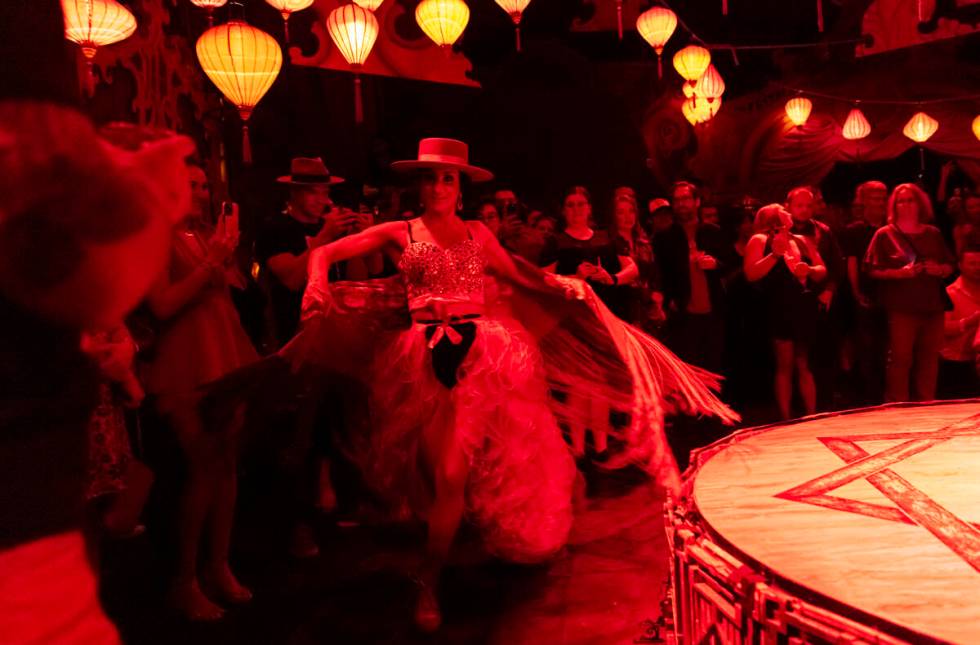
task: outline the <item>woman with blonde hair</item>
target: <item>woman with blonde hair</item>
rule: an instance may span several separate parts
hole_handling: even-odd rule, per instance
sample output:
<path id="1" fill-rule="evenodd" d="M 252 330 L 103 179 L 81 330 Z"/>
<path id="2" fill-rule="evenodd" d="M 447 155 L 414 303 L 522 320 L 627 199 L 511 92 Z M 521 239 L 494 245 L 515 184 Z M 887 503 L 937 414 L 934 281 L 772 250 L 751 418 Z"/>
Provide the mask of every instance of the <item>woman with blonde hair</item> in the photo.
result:
<path id="1" fill-rule="evenodd" d="M 806 414 L 813 414 L 816 409 L 816 387 L 809 363 L 810 347 L 815 337 L 818 317 L 818 303 L 814 285 L 820 283 L 826 275 L 826 268 L 816 249 L 804 238 L 793 235 L 790 231 L 793 221 L 789 212 L 781 204 L 771 204 L 761 208 L 756 214 L 753 227 L 755 232 L 745 248 L 744 264 L 746 279 L 751 282 L 758 282 L 766 297 L 769 330 L 773 343 L 776 367 L 774 389 L 781 419 L 790 419 L 794 370 Z"/>
<path id="2" fill-rule="evenodd" d="M 878 281 L 877 292 L 879 302 L 887 313 L 889 340 L 885 379 L 886 401 L 907 401 L 910 397 L 909 377 L 913 370 L 916 400 L 931 400 L 935 398 L 939 354 L 943 341 L 944 310 L 948 307 L 943 280 L 953 273 L 953 258 L 939 230 L 930 224 L 933 219 L 932 205 L 926 195 L 916 184 L 904 183 L 894 189 L 888 201 L 887 224 L 878 230 L 872 240 L 864 260 L 870 276 Z"/>

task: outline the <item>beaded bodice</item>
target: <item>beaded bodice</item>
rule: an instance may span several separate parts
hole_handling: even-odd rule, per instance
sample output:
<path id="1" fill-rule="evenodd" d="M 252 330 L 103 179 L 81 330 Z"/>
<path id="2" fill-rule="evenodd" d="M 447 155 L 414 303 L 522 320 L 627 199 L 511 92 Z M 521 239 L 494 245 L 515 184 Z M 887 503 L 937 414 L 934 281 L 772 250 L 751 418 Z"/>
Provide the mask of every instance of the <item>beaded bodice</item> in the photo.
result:
<path id="1" fill-rule="evenodd" d="M 484 303 L 484 277 L 486 262 L 481 244 L 471 238 L 450 246 L 443 248 L 429 242 L 412 241 L 405 249 L 399 261 L 399 267 L 405 283 L 410 311 L 424 307 L 433 300 Z"/>

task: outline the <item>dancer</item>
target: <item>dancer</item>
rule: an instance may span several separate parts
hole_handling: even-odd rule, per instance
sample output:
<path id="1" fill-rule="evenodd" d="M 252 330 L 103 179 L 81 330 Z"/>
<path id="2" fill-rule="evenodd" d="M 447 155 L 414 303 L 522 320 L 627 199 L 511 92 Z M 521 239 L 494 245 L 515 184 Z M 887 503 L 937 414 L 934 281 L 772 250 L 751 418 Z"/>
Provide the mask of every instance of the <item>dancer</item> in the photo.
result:
<path id="1" fill-rule="evenodd" d="M 491 179 L 490 172 L 469 164 L 467 145 L 451 139 L 425 139 L 420 143 L 418 159 L 393 163 L 394 170 L 418 172 L 423 215 L 408 221 L 384 223 L 317 249 L 311 256 L 309 284 L 304 299 L 304 329 L 282 353 L 296 365 L 327 364 L 356 372 L 365 361 L 360 352 L 376 348 L 374 367 L 360 370 L 375 396 L 373 433 L 356 451 L 366 480 L 374 489 L 426 519 L 428 526 L 427 556 L 419 576 L 415 621 L 422 630 L 433 631 L 442 623 L 437 596 L 438 577 L 464 514 L 480 528 L 490 552 L 519 563 L 546 560 L 564 545 L 571 525 L 574 464 L 555 421 L 564 412 L 547 395 L 547 381 L 560 374 L 562 382 L 579 386 L 592 381 L 594 394 L 633 411 L 634 423 L 620 434 L 626 445 L 620 457 L 623 463 L 641 461 L 667 485 L 677 485 L 677 471 L 662 434 L 663 392 L 674 395 L 683 407 L 733 420 L 736 416 L 710 395 L 711 376 L 684 365 L 655 342 L 617 320 L 581 281 L 551 276 L 511 258 L 483 223 L 460 220 L 461 191 L 467 182 Z M 405 291 L 400 297 L 395 283 L 328 286 L 330 264 L 385 248 L 401 251 L 399 266 Z M 513 306 L 524 292 L 533 296 L 524 306 L 504 307 L 484 298 L 488 272 L 514 286 Z M 575 333 L 558 333 L 553 314 L 572 290 L 580 299 L 565 324 L 578 326 Z M 535 308 L 534 335 L 508 311 L 526 312 Z M 651 363 L 658 363 L 666 387 L 660 391 Z M 621 375 L 633 371 L 646 375 L 630 384 Z M 593 346 L 609 355 L 606 359 L 586 355 Z M 411 322 L 400 326 L 406 298 Z M 384 326 L 399 327 L 385 335 Z"/>

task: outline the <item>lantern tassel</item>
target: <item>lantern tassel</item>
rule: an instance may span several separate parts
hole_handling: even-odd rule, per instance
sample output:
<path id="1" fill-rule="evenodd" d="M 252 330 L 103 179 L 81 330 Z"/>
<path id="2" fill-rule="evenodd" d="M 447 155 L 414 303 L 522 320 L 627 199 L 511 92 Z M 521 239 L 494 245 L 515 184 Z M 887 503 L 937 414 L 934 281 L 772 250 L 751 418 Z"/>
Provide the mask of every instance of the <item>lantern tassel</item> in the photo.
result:
<path id="1" fill-rule="evenodd" d="M 722 0 L 722 11 L 723 15 L 727 16 L 728 14 L 728 0 Z"/>
<path id="2" fill-rule="evenodd" d="M 662 80 L 663 76 L 663 71 L 662 58 L 661 54 L 657 53 L 658 73 L 658 80 Z"/>
<path id="3" fill-rule="evenodd" d="M 617 19 L 618 37 L 621 42 L 624 36 L 623 25 L 623 0 L 617 0 Z"/>
<path id="4" fill-rule="evenodd" d="M 818 29 L 819 32 L 824 32 L 824 17 L 823 13 L 822 0 L 816 0 L 817 17 Z"/>
<path id="5" fill-rule="evenodd" d="M 250 143 L 248 122 L 244 122 L 242 128 L 243 135 L 242 144 L 242 153 L 243 163 L 246 165 L 251 165 L 252 161 L 252 152 Z"/>
<path id="6" fill-rule="evenodd" d="M 96 80 L 92 58 L 86 58 L 86 84 L 89 96 L 93 96 L 96 88 Z"/>
<path id="7" fill-rule="evenodd" d="M 355 122 L 358 124 L 362 124 L 364 119 L 363 111 L 362 90 L 362 82 L 359 74 L 355 74 L 354 80 L 355 118 Z"/>
<path id="8" fill-rule="evenodd" d="M 290 44 L 289 21 L 289 13 L 283 11 L 284 25 L 284 41 L 287 46 Z"/>
<path id="9" fill-rule="evenodd" d="M 520 26 L 515 24 L 515 35 L 516 49 L 517 53 L 522 51 L 521 38 Z"/>

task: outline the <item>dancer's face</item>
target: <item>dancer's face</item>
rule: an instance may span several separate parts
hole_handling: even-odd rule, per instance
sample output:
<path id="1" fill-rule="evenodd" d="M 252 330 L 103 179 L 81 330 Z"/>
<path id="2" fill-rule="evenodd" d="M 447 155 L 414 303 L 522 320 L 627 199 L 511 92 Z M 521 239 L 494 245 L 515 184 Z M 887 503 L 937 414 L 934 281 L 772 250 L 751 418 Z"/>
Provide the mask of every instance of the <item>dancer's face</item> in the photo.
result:
<path id="1" fill-rule="evenodd" d="M 459 171 L 450 169 L 439 169 L 425 172 L 421 175 L 420 186 L 420 198 L 425 211 L 431 214 L 446 215 L 456 213 L 461 188 Z"/>

